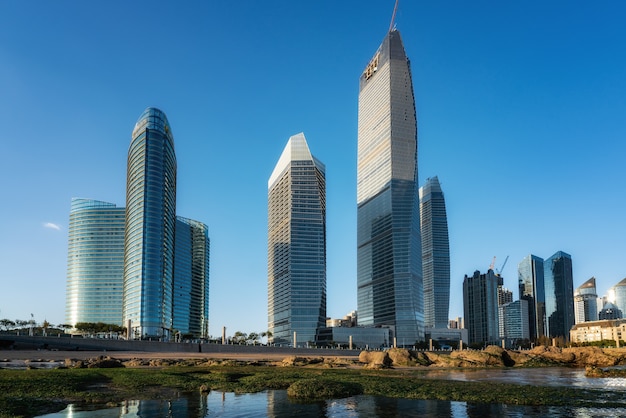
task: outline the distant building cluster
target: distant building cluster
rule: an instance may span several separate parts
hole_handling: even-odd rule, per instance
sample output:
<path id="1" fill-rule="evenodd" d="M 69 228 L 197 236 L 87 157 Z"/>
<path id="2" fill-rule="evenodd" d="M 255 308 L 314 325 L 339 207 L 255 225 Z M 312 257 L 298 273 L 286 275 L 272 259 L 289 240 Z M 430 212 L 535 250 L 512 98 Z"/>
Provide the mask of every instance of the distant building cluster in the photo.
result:
<path id="1" fill-rule="evenodd" d="M 126 198 L 126 208 L 118 208 L 115 204 L 88 199 L 73 198 L 70 213 L 66 306 L 66 322 L 72 326 L 83 322 L 113 324 L 126 327 L 128 338 L 154 338 L 168 340 L 182 336 L 201 338 L 208 338 L 209 304 L 209 255 L 210 243 L 207 226 L 198 221 L 176 216 L 176 161 L 172 131 L 164 112 L 154 108 L 147 108 L 134 127 L 128 154 Z"/>

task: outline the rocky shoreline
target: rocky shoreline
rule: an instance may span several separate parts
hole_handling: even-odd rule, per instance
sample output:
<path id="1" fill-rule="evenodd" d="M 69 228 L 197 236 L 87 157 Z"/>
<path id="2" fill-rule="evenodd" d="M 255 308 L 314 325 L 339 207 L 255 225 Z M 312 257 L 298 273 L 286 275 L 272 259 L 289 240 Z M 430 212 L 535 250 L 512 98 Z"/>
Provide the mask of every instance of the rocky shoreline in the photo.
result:
<path id="1" fill-rule="evenodd" d="M 234 366 L 259 365 L 283 367 L 287 366 L 368 368 L 373 369 L 398 368 L 474 368 L 497 367 L 541 367 L 560 366 L 593 369 L 626 365 L 626 348 L 609 348 L 587 347 L 565 348 L 539 346 L 529 350 L 506 350 L 496 346 L 489 346 L 483 350 L 468 350 L 445 352 L 428 352 L 394 348 L 383 351 L 362 351 L 358 357 L 318 356 L 314 357 L 296 356 L 259 355 L 252 358 L 248 355 L 229 354 L 220 358 L 176 353 L 121 353 L 83 352 L 78 356 L 76 352 L 48 352 L 38 351 L 26 353 L 16 351 L 0 352 L 0 368 L 89 368 L 188 367 L 223 365 Z M 2 353 L 9 354 L 11 358 L 2 358 Z"/>

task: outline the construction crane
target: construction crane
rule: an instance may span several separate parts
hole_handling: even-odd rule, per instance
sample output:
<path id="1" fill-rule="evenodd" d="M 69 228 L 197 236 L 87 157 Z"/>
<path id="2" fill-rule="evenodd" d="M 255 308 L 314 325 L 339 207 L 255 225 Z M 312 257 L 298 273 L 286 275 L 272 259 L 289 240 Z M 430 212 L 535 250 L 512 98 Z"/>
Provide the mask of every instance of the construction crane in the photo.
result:
<path id="1" fill-rule="evenodd" d="M 499 276 L 500 276 L 509 258 L 508 254 L 504 262 L 500 268 L 500 269 L 495 270 L 496 274 Z M 495 256 L 494 259 L 495 261 Z"/>
<path id="2" fill-rule="evenodd" d="M 496 256 L 494 256 L 491 263 L 489 267 L 489 270 L 494 270 L 495 266 Z"/>

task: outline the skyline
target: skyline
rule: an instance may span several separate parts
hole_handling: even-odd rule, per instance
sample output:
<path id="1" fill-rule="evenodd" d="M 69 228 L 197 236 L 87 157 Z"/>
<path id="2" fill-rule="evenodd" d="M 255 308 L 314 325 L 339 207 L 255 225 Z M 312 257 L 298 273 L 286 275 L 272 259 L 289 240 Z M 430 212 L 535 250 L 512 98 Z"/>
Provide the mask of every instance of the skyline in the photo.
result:
<path id="1" fill-rule="evenodd" d="M 0 117 L 5 161 L 0 170 L 5 192 L 0 231 L 1 283 L 0 318 L 47 320 L 55 324 L 64 322 L 69 213 L 72 196 L 125 205 L 126 153 L 137 114 L 152 105 L 165 111 L 173 129 L 178 166 L 177 213 L 207 224 L 211 241 L 210 302 L 210 334 L 261 331 L 267 328 L 267 180 L 287 138 L 301 131 L 327 170 L 327 315 L 336 318 L 356 309 L 356 166 L 358 78 L 387 31 L 394 1 L 379 1 L 364 9 L 357 0 L 337 4 L 327 1 L 268 7 L 250 1 L 236 7 L 227 3 L 168 5 L 158 2 L 111 5 L 108 9 L 77 3 L 69 8 L 37 1 L 37 9 L 16 2 L 0 4 Z M 572 255 L 575 288 L 595 275 L 600 297 L 625 276 L 626 221 L 619 211 L 626 199 L 620 192 L 626 173 L 620 158 L 626 150 L 624 56 L 626 4 L 591 5 L 580 2 L 470 5 L 457 1 L 444 4 L 400 4 L 395 20 L 411 63 L 418 122 L 419 187 L 429 177 L 438 176 L 445 194 L 449 226 L 451 267 L 451 317 L 462 316 L 461 281 L 475 270 L 485 273 L 495 254 L 497 269 L 510 256 L 502 275 L 517 300 L 517 264 L 530 253 L 546 258 L 560 250 Z M 146 32 L 137 21 L 155 22 Z M 146 68 L 142 62 L 153 59 L 160 63 Z"/>

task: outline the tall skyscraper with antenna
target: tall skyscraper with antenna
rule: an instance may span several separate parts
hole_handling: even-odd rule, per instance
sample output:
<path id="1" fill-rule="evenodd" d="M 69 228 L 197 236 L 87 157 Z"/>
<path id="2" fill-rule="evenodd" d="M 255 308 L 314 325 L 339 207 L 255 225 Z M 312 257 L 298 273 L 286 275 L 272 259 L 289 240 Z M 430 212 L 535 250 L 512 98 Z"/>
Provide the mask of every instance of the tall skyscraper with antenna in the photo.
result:
<path id="1" fill-rule="evenodd" d="M 424 338 L 424 315 L 419 203 L 417 181 L 417 123 L 410 66 L 399 32 L 393 28 L 393 20 L 392 27 L 359 78 L 357 197 L 357 277 L 358 325 L 388 326 L 392 328 L 398 345 L 411 345 Z"/>

